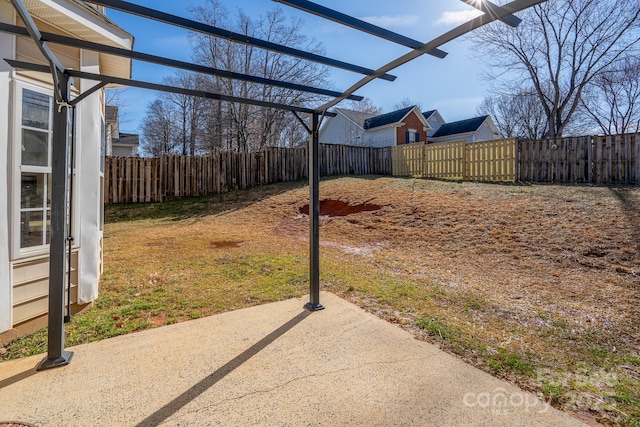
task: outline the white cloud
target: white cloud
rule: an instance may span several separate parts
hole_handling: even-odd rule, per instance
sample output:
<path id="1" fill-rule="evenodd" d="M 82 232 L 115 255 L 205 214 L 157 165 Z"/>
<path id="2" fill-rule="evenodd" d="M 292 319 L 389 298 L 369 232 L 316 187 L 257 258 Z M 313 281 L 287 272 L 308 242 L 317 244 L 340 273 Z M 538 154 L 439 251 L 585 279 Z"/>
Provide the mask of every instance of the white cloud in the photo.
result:
<path id="1" fill-rule="evenodd" d="M 436 22 L 437 25 L 458 25 L 463 24 L 476 17 L 481 15 L 483 12 L 476 10 L 462 10 L 460 11 L 444 12 Z"/>
<path id="2" fill-rule="evenodd" d="M 374 16 L 370 16 L 359 18 L 362 20 L 371 24 L 379 26 L 385 28 L 404 28 L 415 25 L 419 22 L 420 18 L 418 15 L 412 14 L 407 14 L 405 15 L 392 15 Z"/>

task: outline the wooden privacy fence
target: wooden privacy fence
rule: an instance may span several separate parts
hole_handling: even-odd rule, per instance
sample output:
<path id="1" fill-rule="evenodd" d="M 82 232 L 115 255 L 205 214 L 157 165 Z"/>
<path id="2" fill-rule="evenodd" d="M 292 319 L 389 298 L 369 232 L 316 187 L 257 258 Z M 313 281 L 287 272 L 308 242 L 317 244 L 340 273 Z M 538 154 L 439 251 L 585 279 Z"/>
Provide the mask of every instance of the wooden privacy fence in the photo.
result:
<path id="1" fill-rule="evenodd" d="M 516 138 L 470 143 L 458 141 L 445 143 L 421 144 L 411 144 L 392 147 L 393 162 L 392 175 L 397 176 L 416 176 L 428 178 L 449 179 L 461 179 L 466 181 L 507 182 L 516 180 L 516 168 L 517 150 Z"/>
<path id="2" fill-rule="evenodd" d="M 223 152 L 207 156 L 190 156 L 166 155 L 156 158 L 109 157 L 105 158 L 104 183 L 105 203 L 128 203 L 159 202 L 169 199 L 222 193 L 233 190 L 250 188 L 270 183 L 301 180 L 308 177 L 308 152 L 306 147 L 298 148 L 267 148 L 260 152 L 239 153 L 235 152 Z M 338 175 L 391 174 L 391 151 L 389 147 L 383 148 L 357 147 L 331 144 L 320 144 L 320 172 L 323 176 Z"/>
<path id="3" fill-rule="evenodd" d="M 519 141 L 519 163 L 520 179 L 524 181 L 539 182 L 569 183 L 618 184 L 633 184 L 640 185 L 640 134 L 621 134 L 623 135 L 573 137 L 530 141 L 526 140 Z"/>
<path id="4" fill-rule="evenodd" d="M 415 144 L 408 144 L 391 147 L 392 167 L 392 176 L 409 176 L 424 177 L 425 143 L 417 143 Z"/>

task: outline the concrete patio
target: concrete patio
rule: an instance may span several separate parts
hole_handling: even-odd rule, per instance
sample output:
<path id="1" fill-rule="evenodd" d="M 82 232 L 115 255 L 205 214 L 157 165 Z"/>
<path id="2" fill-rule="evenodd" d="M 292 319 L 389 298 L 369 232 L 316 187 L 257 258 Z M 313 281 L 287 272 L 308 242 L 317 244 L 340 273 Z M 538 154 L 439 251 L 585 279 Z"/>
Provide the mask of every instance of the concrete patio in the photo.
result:
<path id="1" fill-rule="evenodd" d="M 34 368 L 43 356 L 36 356 L 0 364 L 0 421 L 24 421 L 40 426 L 114 426 L 305 425 L 536 426 L 583 426 L 580 421 L 550 407 L 533 395 L 495 378 L 428 344 L 414 339 L 412 335 L 329 293 L 321 293 L 321 302 L 328 308 L 314 313 L 305 312 L 302 307 L 307 298 L 289 300 L 240 310 L 70 348 L 74 353 L 71 364 L 65 367 L 36 373 Z"/>

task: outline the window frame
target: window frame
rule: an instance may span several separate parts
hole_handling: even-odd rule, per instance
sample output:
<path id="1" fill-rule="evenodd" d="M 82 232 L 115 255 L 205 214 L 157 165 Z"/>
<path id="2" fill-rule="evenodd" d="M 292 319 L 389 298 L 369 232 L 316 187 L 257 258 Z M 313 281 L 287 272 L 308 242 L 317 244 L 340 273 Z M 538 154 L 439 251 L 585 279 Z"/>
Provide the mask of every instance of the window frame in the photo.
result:
<path id="1" fill-rule="evenodd" d="M 13 260 L 28 258 L 48 254 L 50 249 L 50 240 L 43 236 L 44 244 L 26 247 L 22 247 L 22 233 L 21 226 L 22 214 L 27 208 L 22 208 L 22 173 L 44 174 L 45 186 L 44 190 L 45 197 L 50 190 L 45 185 L 50 185 L 52 177 L 53 127 L 53 118 L 55 105 L 52 88 L 27 81 L 15 79 L 13 86 L 12 117 L 10 121 L 12 128 L 11 150 L 12 156 L 11 163 L 12 169 L 10 183 L 11 201 L 12 205 L 10 210 L 11 256 Z M 23 113 L 23 102 L 25 90 L 49 96 L 50 104 L 50 112 L 48 129 L 36 129 L 39 131 L 47 131 L 48 157 L 48 166 L 42 166 L 22 165 L 22 135 L 23 129 L 31 130 L 36 128 L 22 125 Z M 50 222 L 51 203 L 49 202 L 37 208 L 32 208 L 34 212 L 42 212 L 46 224 L 48 217 Z M 73 180 L 75 180 L 77 167 L 74 161 L 76 156 L 69 165 Z M 45 226 L 44 233 L 50 232 L 50 224 Z M 73 220 L 72 230 L 75 231 L 77 221 Z M 78 193 L 74 184 L 74 193 Z M 73 246 L 78 246 L 76 241 Z"/>

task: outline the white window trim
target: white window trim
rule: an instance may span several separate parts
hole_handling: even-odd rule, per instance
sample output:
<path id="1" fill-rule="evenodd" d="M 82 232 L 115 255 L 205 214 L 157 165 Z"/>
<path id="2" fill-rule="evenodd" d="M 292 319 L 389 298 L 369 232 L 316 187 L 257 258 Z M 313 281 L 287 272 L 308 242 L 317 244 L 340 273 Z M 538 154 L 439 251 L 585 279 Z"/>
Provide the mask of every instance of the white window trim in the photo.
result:
<path id="1" fill-rule="evenodd" d="M 50 96 L 53 96 L 53 89 L 32 83 L 24 80 L 13 79 L 13 92 L 12 113 L 10 122 L 13 127 L 10 140 L 11 162 L 12 172 L 10 176 L 10 199 L 12 203 L 10 211 L 10 227 L 11 235 L 10 239 L 11 245 L 10 251 L 12 260 L 26 259 L 49 254 L 50 244 L 21 248 L 21 232 L 20 228 L 21 214 L 21 172 L 52 173 L 52 167 L 28 166 L 21 165 L 22 117 L 22 102 L 24 89 Z M 77 235 L 78 221 L 74 219 L 72 226 L 73 230 L 72 235 Z M 73 171 L 74 191 L 77 195 L 76 183 L 76 166 Z M 73 247 L 77 248 L 79 242 L 75 241 Z M 53 128 L 53 113 L 50 119 Z M 76 205 L 74 209 L 77 213 Z"/>
<path id="2" fill-rule="evenodd" d="M 408 130 L 409 134 L 409 139 L 408 143 L 411 144 L 416 143 L 416 137 L 417 129 L 413 129 L 411 128 Z"/>

